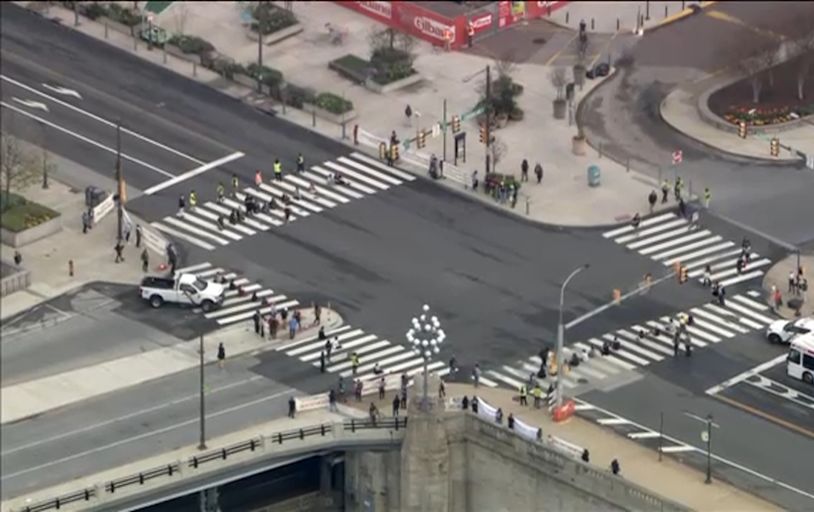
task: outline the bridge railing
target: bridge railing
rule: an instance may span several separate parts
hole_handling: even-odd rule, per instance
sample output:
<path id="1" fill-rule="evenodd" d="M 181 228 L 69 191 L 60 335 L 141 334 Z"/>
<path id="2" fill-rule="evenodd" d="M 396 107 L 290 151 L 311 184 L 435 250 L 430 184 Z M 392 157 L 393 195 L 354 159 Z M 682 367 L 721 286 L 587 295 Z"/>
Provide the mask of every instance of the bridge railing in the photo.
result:
<path id="1" fill-rule="evenodd" d="M 406 428 L 407 418 L 358 419 L 349 419 L 333 424 L 325 423 L 258 436 L 245 441 L 191 456 L 184 460 L 174 462 L 112 480 L 74 492 L 23 506 L 10 508 L 16 512 L 47 512 L 53 510 L 62 510 L 75 503 L 79 509 L 86 509 L 91 501 L 104 500 L 127 490 L 160 480 L 179 476 L 187 470 L 200 471 L 203 466 L 219 461 L 223 462 L 236 455 L 266 450 L 289 443 L 315 438 L 330 437 L 337 442 L 348 439 L 342 437 L 342 432 L 360 435 L 372 431 L 402 430 Z"/>

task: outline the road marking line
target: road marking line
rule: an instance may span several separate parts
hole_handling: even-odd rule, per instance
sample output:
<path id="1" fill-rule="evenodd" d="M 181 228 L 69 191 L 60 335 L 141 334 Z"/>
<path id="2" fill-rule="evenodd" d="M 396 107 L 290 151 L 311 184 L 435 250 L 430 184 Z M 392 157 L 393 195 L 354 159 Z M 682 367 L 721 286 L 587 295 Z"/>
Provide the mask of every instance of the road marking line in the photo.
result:
<path id="1" fill-rule="evenodd" d="M 617 425 L 621 425 L 630 424 L 629 420 L 623 418 L 617 417 L 611 418 L 600 418 L 595 421 L 601 425 L 611 425 L 609 426 Z"/>
<path id="2" fill-rule="evenodd" d="M 2 101 L 0 101 L 0 106 L 5 107 L 20 114 L 35 120 L 45 125 L 53 128 L 80 140 L 104 150 L 112 154 L 117 154 L 116 149 L 108 147 L 85 136 L 56 124 L 41 117 L 33 114 Z M 170 173 L 145 162 L 130 156 L 124 153 L 120 153 L 123 158 L 168 177 L 175 177 Z"/>
<path id="3" fill-rule="evenodd" d="M 217 320 L 218 325 L 225 325 L 241 321 L 247 320 L 253 316 L 254 312 L 247 312 L 245 313 L 236 315 Z M 285 308 L 293 308 L 300 304 L 298 300 L 290 300 L 282 303 L 275 304 L 278 310 Z M 271 305 L 260 310 L 262 315 L 268 314 L 271 310 Z"/>
<path id="4" fill-rule="evenodd" d="M 762 375 L 753 375 L 752 377 L 758 378 L 760 382 L 754 382 L 751 378 L 744 381 L 747 384 L 779 397 L 783 398 L 803 407 L 814 410 L 814 397 L 798 391 L 774 380 L 768 378 Z M 770 386 L 772 386 L 785 390 L 783 391 L 777 391 Z"/>
<path id="5" fill-rule="evenodd" d="M 351 180 L 345 179 L 345 185 L 335 185 L 337 190 L 338 190 L 357 199 L 361 199 L 365 196 L 351 189 L 352 188 L 357 189 L 367 194 L 373 194 L 377 191 L 357 184 Z M 319 166 L 315 165 L 310 168 L 317 173 L 322 174 L 327 183 L 331 183 L 330 176 L 335 174 L 334 172 L 326 170 Z M 304 174 L 308 177 L 308 173 Z"/>
<path id="6" fill-rule="evenodd" d="M 144 191 L 144 195 L 150 195 L 181 182 L 217 167 L 242 157 L 246 155 L 242 152 L 236 152 L 200 166 L 185 173 L 174 177 L 164 182 L 149 188 Z"/>
<path id="7" fill-rule="evenodd" d="M 326 197 L 343 204 L 347 204 L 351 201 L 343 196 L 334 193 L 326 188 L 316 184 L 314 184 L 316 191 Z M 307 189 L 309 186 L 309 182 L 297 176 L 287 175 L 284 179 L 291 181 L 298 185 Z"/>
<path id="8" fill-rule="evenodd" d="M 763 418 L 773 423 L 780 425 L 810 438 L 814 439 L 814 431 L 807 429 L 796 424 L 775 416 L 760 409 L 748 405 L 727 397 L 716 394 L 713 395 L 717 399 L 755 415 Z"/>
<path id="9" fill-rule="evenodd" d="M 687 445 L 680 445 L 676 446 L 662 447 L 661 449 L 662 453 L 676 453 L 690 451 L 695 451 L 695 448 Z"/>
<path id="10" fill-rule="evenodd" d="M 647 431 L 645 432 L 640 432 L 630 433 L 626 435 L 631 439 L 640 439 L 655 438 L 659 437 L 659 433 L 651 431 Z"/>
<path id="11" fill-rule="evenodd" d="M 41 83 L 42 87 L 43 87 L 59 94 L 61 94 L 75 97 L 76 98 L 82 100 L 80 93 L 74 90 L 62 87 L 56 86 L 52 86 L 46 83 Z"/>
<path id="12" fill-rule="evenodd" d="M 416 177 L 400 170 L 394 167 L 389 167 L 364 154 L 356 152 L 352 152 L 350 156 L 368 164 L 378 168 L 403 180 L 408 181 L 414 181 Z"/>
<path id="13" fill-rule="evenodd" d="M 194 237 L 187 235 L 176 230 L 163 225 L 157 222 L 152 222 L 151 225 L 157 229 L 177 238 L 181 239 L 207 250 L 214 250 L 215 246 Z"/>
<path id="14" fill-rule="evenodd" d="M 207 231 L 200 229 L 174 217 L 167 216 L 163 221 L 176 227 L 190 232 L 196 235 L 210 239 L 221 245 L 227 245 L 231 242 L 227 240 L 216 236 Z M 193 218 L 192 216 L 185 216 L 186 220 L 189 220 Z"/>
<path id="15" fill-rule="evenodd" d="M 276 351 L 283 351 L 309 343 L 310 343 L 318 339 L 318 335 L 314 335 L 304 339 L 295 341 L 280 346 L 273 349 Z M 346 324 L 342 326 L 330 331 L 325 332 L 328 339 L 351 328 L 350 324 Z M 325 339 L 319 342 L 324 343 Z"/>
<path id="16" fill-rule="evenodd" d="M 766 305 L 741 295 L 738 295 L 732 298 L 742 303 L 749 306 L 754 309 L 761 311 L 768 311 L 770 308 Z M 747 294 L 754 296 L 750 293 Z"/>
<path id="17" fill-rule="evenodd" d="M 733 377 L 721 383 L 706 390 L 706 394 L 714 395 L 725 389 L 734 385 L 756 374 L 778 365 L 786 360 L 788 355 L 783 354 L 779 356 Z"/>
<path id="18" fill-rule="evenodd" d="M 682 219 L 678 219 L 647 229 L 641 230 L 637 233 L 623 236 L 613 240 L 617 243 L 622 244 L 643 239 L 643 238 L 667 229 L 676 228 L 679 226 L 684 226 L 688 224 L 686 220 Z"/>
<path id="19" fill-rule="evenodd" d="M 519 381 L 512 378 L 506 376 L 493 370 L 488 370 L 487 373 L 498 380 L 502 381 L 510 386 L 515 389 L 519 389 L 524 384 Z M 482 383 L 484 381 L 484 377 L 482 375 L 480 379 Z"/>
<path id="20" fill-rule="evenodd" d="M 729 286 L 745 281 L 749 280 L 754 279 L 763 275 L 763 271 L 757 270 L 746 274 L 742 274 L 741 276 L 726 280 L 722 281 L 721 284 L 723 286 Z"/>
<path id="21" fill-rule="evenodd" d="M 135 441 L 174 430 L 178 428 L 197 423 L 201 420 L 196 416 L 195 418 L 167 426 L 160 429 L 150 431 L 111 443 L 45 463 L 12 473 L 4 474 L 0 479 L 0 481 L 6 480 L 66 462 L 90 455 Z M 217 417 L 248 407 L 251 407 L 270 400 L 297 392 L 293 389 L 289 389 L 235 406 L 206 415 L 207 420 Z"/>
<path id="22" fill-rule="evenodd" d="M 204 262 L 199 264 L 186 267 L 181 267 L 183 268 L 176 269 L 176 273 L 192 273 L 197 271 L 211 268 L 212 264 L 208 262 Z"/>
<path id="23" fill-rule="evenodd" d="M 12 101 L 14 101 L 22 105 L 30 108 L 34 108 L 42 110 L 46 112 L 50 112 L 46 104 L 44 103 L 31 100 L 27 100 L 21 99 L 17 97 L 12 97 Z"/>
<path id="24" fill-rule="evenodd" d="M 724 318 L 717 316 L 713 313 L 700 308 L 692 308 L 691 311 L 695 317 L 701 317 L 703 323 L 698 323 L 699 319 L 695 318 L 696 322 L 699 325 L 710 331 L 728 338 L 733 338 L 735 334 L 725 329 L 730 329 L 736 331 L 741 334 L 745 334 L 749 332 L 749 330 L 744 328 L 739 325 Z M 706 323 L 707 319 L 712 323 Z"/>
<path id="25" fill-rule="evenodd" d="M 748 307 L 733 301 L 728 302 L 728 307 L 742 313 L 748 317 L 750 317 L 759 323 L 759 327 L 762 327 L 771 323 L 775 321 L 776 319 L 768 317 L 754 311 Z M 760 325 L 761 322 L 764 325 Z"/>
<path id="26" fill-rule="evenodd" d="M 394 186 L 401 185 L 403 182 L 375 169 L 365 166 L 360 163 L 345 157 L 339 157 L 337 161 L 350 166 L 356 169 L 364 175 L 370 175 L 375 178 L 386 182 Z"/>
<path id="27" fill-rule="evenodd" d="M 667 220 L 677 218 L 674 213 L 669 212 L 642 221 L 639 226 L 640 228 L 649 226 Z M 603 233 L 603 238 L 612 238 L 616 236 L 630 232 L 634 230 L 633 226 L 628 225 Z"/>
<path id="28" fill-rule="evenodd" d="M 705 229 L 704 231 L 692 233 L 682 237 L 678 238 L 652 246 L 647 247 L 637 252 L 643 255 L 647 255 L 665 248 L 667 248 L 682 244 L 698 238 L 706 237 L 713 234 Z"/>
<path id="29" fill-rule="evenodd" d="M 688 254 L 682 254 L 683 248 L 678 249 L 664 253 L 660 253 L 661 258 L 662 257 L 672 256 L 671 259 L 664 261 L 664 265 L 668 266 L 673 264 L 679 260 L 689 268 L 693 268 L 722 258 L 740 253 L 740 248 L 723 254 L 719 253 L 712 256 L 697 261 L 693 261 L 694 258 L 723 250 L 735 245 L 732 241 L 727 241 L 720 244 L 710 247 Z M 721 241 L 721 237 L 717 236 L 709 240 L 716 238 Z M 692 244 L 684 247 L 691 247 Z M 652 258 L 656 258 L 655 254 Z"/>
<path id="30" fill-rule="evenodd" d="M 341 174 L 344 179 L 350 181 L 349 177 L 357 181 L 354 183 L 357 188 L 369 194 L 373 194 L 377 191 L 367 186 L 369 185 L 375 187 L 383 191 L 389 189 L 389 186 L 355 172 L 334 162 L 327 161 L 322 163 L 323 165 L 332 169 Z"/>
<path id="31" fill-rule="evenodd" d="M 545 66 L 550 66 L 560 55 L 564 51 L 570 47 L 571 43 L 576 40 L 579 35 L 577 32 L 562 48 L 556 52 L 546 61 Z"/>
<path id="32" fill-rule="evenodd" d="M 7 81 L 22 88 L 54 102 L 106 125 L 112 127 L 116 127 L 115 123 L 77 107 L 71 104 L 44 93 L 36 89 L 4 75 L 0 74 L 0 79 Z M 194 162 L 200 164 L 204 164 L 205 162 L 146 137 L 121 126 L 121 132 L 131 136 Z"/>
<path id="33" fill-rule="evenodd" d="M 648 237 L 637 237 L 633 243 L 626 244 L 629 249 L 636 249 L 663 240 L 668 240 L 682 234 L 689 233 L 691 230 L 690 226 L 685 225 L 679 228 L 656 235 Z"/>
<path id="34" fill-rule="evenodd" d="M 293 356 L 298 356 L 301 354 L 306 354 L 311 351 L 316 349 L 318 350 L 325 345 L 325 340 L 316 341 L 313 339 L 306 345 L 297 346 L 292 350 L 285 351 L 286 355 Z M 356 329 L 349 332 L 345 332 L 337 336 L 332 333 L 330 335 L 326 335 L 332 342 L 334 341 L 333 337 L 337 338 L 340 343 L 346 339 L 365 334 L 362 329 Z M 335 352 L 331 352 L 335 354 L 339 353 L 343 350 L 339 349 Z"/>

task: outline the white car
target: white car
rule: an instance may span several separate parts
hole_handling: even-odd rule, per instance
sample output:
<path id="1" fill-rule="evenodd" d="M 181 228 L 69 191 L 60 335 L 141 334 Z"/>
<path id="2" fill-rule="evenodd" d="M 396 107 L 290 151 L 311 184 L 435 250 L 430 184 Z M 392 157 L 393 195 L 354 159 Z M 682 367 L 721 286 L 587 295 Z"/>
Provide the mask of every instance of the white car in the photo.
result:
<path id="1" fill-rule="evenodd" d="M 778 320 L 770 324 L 767 329 L 766 335 L 770 342 L 775 343 L 782 343 L 786 344 L 790 343 L 793 338 L 797 336 L 814 332 L 814 317 L 807 317 L 794 320 Z"/>
<path id="2" fill-rule="evenodd" d="M 210 281 L 204 281 L 191 274 L 179 274 L 175 278 L 145 277 L 142 281 L 139 290 L 140 296 L 154 308 L 159 308 L 165 303 L 174 303 L 198 306 L 205 312 L 209 312 L 222 305 L 225 297 L 225 287 L 221 284 Z"/>

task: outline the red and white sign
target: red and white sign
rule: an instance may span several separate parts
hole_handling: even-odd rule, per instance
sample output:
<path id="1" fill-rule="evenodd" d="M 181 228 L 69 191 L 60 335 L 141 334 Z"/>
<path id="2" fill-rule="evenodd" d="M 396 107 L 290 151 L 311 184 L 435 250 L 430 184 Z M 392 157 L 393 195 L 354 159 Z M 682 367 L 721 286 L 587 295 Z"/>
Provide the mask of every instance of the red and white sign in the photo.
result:
<path id="1" fill-rule="evenodd" d="M 420 31 L 423 34 L 443 42 L 445 41 L 445 32 L 449 31 L 451 36 L 451 40 L 455 41 L 455 27 L 441 23 L 428 17 L 419 15 L 414 18 L 413 23 L 414 27 Z"/>
<path id="2" fill-rule="evenodd" d="M 682 150 L 677 150 L 672 153 L 672 161 L 673 165 L 676 165 L 681 163 L 683 159 L 683 154 Z"/>
<path id="3" fill-rule="evenodd" d="M 476 16 L 470 19 L 470 22 L 473 28 L 475 33 L 477 33 L 490 28 L 493 21 L 493 17 L 491 13 L 487 13 L 482 15 Z"/>
<path id="4" fill-rule="evenodd" d="M 357 1 L 356 4 L 361 8 L 374 15 L 385 19 L 389 21 L 392 19 L 392 6 L 390 1 Z"/>

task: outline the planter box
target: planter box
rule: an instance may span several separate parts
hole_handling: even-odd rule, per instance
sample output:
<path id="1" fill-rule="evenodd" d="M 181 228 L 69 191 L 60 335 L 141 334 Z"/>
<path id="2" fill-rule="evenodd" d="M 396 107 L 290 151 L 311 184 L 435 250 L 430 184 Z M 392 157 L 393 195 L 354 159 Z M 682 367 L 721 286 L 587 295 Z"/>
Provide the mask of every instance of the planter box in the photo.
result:
<path id="1" fill-rule="evenodd" d="M 178 47 L 174 45 L 170 44 L 166 44 L 164 47 L 168 54 L 186 61 L 201 65 L 201 58 L 199 54 L 189 53 L 190 54 L 185 53 Z"/>
<path id="2" fill-rule="evenodd" d="M 138 26 L 134 26 L 132 27 L 113 20 L 104 16 L 97 18 L 97 21 L 120 33 L 131 36 L 135 35 L 138 29 Z"/>
<path id="3" fill-rule="evenodd" d="M 61 215 L 56 217 L 35 227 L 18 232 L 11 231 L 4 228 L 0 228 L 0 236 L 2 243 L 15 248 L 24 246 L 51 235 L 58 232 L 62 229 L 62 222 Z"/>
<path id="4" fill-rule="evenodd" d="M 250 76 L 242 73 L 238 73 L 233 76 L 233 80 L 237 83 L 245 86 L 249 88 L 256 89 L 257 85 L 257 80 Z"/>
<path id="5" fill-rule="evenodd" d="M 288 27 L 263 36 L 263 41 L 264 45 L 273 45 L 298 34 L 304 30 L 304 28 L 300 23 L 296 23 L 293 25 Z M 257 32 L 256 32 L 248 28 L 246 30 L 248 39 L 252 41 L 258 41 L 259 36 Z"/>
<path id="6" fill-rule="evenodd" d="M 16 266 L 10 263 L 3 261 L 2 265 L 10 270 L 9 274 L 2 277 L 0 281 L 0 296 L 4 297 L 17 291 L 28 288 L 30 285 L 30 271 Z"/>
<path id="7" fill-rule="evenodd" d="M 420 74 L 416 73 L 412 75 L 385 85 L 379 84 L 371 79 L 368 79 L 365 83 L 366 88 L 379 94 L 383 94 L 409 86 L 413 85 L 422 81 L 424 79 Z"/>
<path id="8" fill-rule="evenodd" d="M 317 105 L 306 104 L 303 109 L 309 112 L 315 112 L 317 117 L 331 122 L 337 124 L 342 124 L 343 120 L 346 123 L 356 118 L 358 115 L 356 111 L 352 110 L 344 114 L 335 114 L 316 106 Z"/>

